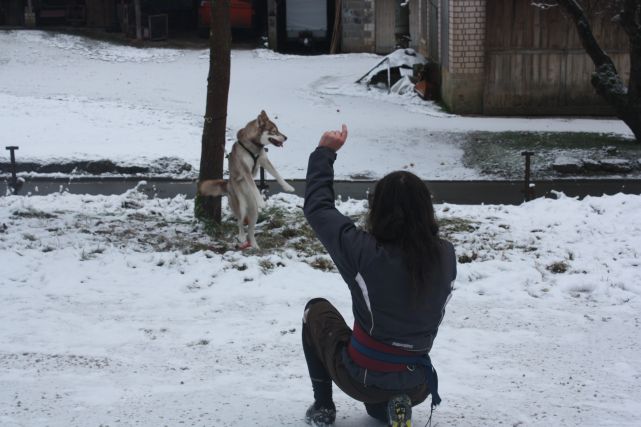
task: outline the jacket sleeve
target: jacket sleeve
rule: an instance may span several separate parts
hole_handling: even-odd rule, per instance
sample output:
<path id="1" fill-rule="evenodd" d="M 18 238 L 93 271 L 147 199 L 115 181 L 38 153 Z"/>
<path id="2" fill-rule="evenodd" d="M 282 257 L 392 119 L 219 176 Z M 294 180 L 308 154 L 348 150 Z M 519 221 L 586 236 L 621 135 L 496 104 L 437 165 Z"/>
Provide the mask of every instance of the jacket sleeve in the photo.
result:
<path id="1" fill-rule="evenodd" d="M 357 228 L 351 219 L 343 215 L 336 209 L 334 201 L 335 197 L 333 185 L 334 176 L 333 165 L 336 158 L 336 153 L 327 147 L 319 147 L 310 155 L 307 173 L 304 212 L 306 219 L 326 249 L 343 276 L 354 279 L 362 265 L 365 251 L 372 238 L 369 234 Z"/>

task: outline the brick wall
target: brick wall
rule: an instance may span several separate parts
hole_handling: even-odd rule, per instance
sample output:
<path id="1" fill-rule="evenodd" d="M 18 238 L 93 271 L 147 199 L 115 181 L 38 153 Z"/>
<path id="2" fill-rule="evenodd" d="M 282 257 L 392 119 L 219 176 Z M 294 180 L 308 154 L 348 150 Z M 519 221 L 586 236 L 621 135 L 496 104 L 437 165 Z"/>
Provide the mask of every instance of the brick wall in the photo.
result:
<path id="1" fill-rule="evenodd" d="M 461 74 L 484 74 L 485 42 L 486 0 L 450 0 L 449 5 L 449 63 L 444 65 L 449 69 L 450 73 Z"/>
<path id="2" fill-rule="evenodd" d="M 375 0 L 343 0 L 342 5 L 342 52 L 371 52 L 375 50 L 375 21 L 374 8 Z"/>
<path id="3" fill-rule="evenodd" d="M 440 11 L 442 18 L 440 35 L 445 38 L 442 45 L 441 93 L 444 102 L 452 112 L 459 114 L 483 114 L 485 71 L 486 2 L 496 0 L 442 0 L 441 5 L 448 7 Z"/>

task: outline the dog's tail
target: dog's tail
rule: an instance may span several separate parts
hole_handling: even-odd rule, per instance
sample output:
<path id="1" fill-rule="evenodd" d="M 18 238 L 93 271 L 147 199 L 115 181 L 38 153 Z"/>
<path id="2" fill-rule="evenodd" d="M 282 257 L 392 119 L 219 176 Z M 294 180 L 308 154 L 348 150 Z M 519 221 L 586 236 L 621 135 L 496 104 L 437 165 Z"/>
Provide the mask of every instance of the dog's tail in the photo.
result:
<path id="1" fill-rule="evenodd" d="M 228 186 L 227 181 L 219 179 L 220 180 L 206 180 L 198 182 L 198 193 L 204 196 L 212 196 L 214 197 L 221 196 L 228 193 L 227 185 Z"/>

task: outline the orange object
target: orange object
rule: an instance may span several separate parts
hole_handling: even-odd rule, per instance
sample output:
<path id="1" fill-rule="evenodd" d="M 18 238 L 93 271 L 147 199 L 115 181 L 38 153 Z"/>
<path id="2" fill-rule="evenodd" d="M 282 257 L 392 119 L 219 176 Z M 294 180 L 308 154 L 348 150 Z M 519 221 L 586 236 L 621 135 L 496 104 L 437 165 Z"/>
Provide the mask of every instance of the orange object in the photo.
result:
<path id="1" fill-rule="evenodd" d="M 422 99 L 427 100 L 431 100 L 435 99 L 434 86 L 430 83 L 424 80 L 420 80 L 422 81 L 417 82 L 414 88 L 415 93 L 419 95 Z"/>
<path id="2" fill-rule="evenodd" d="M 251 0 L 231 0 L 230 9 L 230 19 L 231 27 L 235 29 L 251 29 L 253 26 L 253 14 L 254 14 Z M 200 2 L 199 12 L 199 28 L 210 28 L 211 1 L 204 0 Z"/>

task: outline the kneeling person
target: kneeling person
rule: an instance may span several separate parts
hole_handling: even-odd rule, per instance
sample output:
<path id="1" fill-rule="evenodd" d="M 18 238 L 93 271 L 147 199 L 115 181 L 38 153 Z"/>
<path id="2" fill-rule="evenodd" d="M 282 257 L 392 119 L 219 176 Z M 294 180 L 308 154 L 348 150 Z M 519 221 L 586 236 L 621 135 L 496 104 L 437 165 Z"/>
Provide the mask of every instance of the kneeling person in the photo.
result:
<path id="1" fill-rule="evenodd" d="M 303 346 L 314 393 L 314 402 L 307 411 L 305 421 L 316 426 L 333 425 L 337 412 L 332 397 L 332 382 L 351 397 L 364 403 L 368 414 L 393 426 L 411 427 L 411 409 L 432 394 L 432 406 L 439 403 L 436 374 L 429 357 L 456 275 L 456 261 L 453 244 L 440 238 L 429 190 L 418 177 L 408 172 L 394 172 L 381 179 L 376 185 L 367 220 L 367 231 L 359 230 L 350 219 L 339 212 L 334 206 L 333 165 L 338 151 L 347 139 L 347 128 L 343 125 L 342 131 L 324 132 L 318 147 L 310 156 L 304 210 L 307 220 L 329 253 L 351 292 L 354 326 L 351 330 L 339 312 L 324 298 L 310 300 L 304 310 L 303 323 Z"/>

